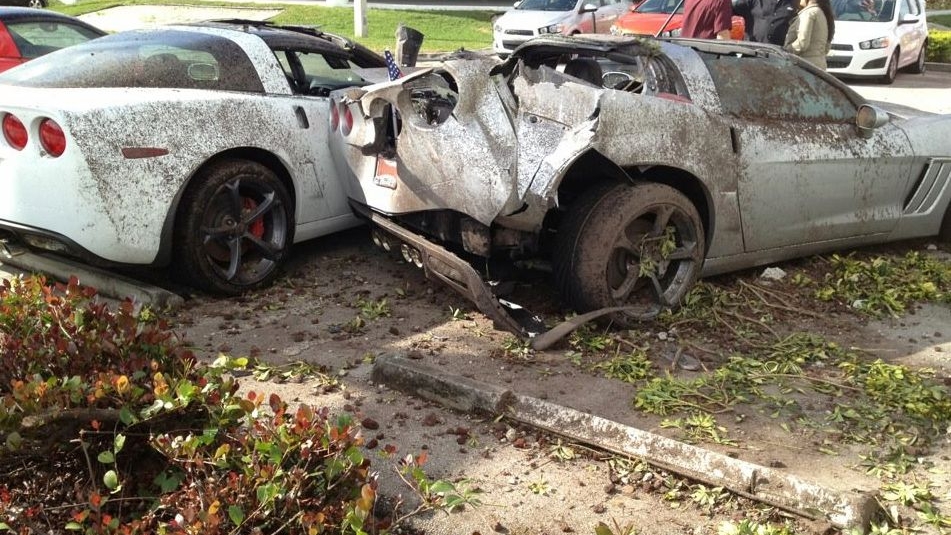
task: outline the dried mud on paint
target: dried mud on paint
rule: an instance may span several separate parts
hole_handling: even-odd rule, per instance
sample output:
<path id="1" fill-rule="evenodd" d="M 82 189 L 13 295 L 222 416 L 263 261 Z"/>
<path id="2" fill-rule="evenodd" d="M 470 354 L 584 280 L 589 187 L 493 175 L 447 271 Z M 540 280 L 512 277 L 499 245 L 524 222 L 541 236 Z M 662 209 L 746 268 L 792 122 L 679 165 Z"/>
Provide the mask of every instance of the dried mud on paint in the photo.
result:
<path id="1" fill-rule="evenodd" d="M 900 481 L 929 481 L 936 509 L 951 515 L 951 481 L 941 471 L 951 457 L 946 420 L 915 417 L 867 398 L 861 391 L 921 393 L 920 387 L 888 376 L 892 366 L 909 365 L 907 377 L 924 365 L 937 371 L 926 383 L 947 394 L 951 373 L 951 316 L 947 303 L 914 307 L 897 318 L 871 319 L 836 301 L 820 301 L 814 296 L 833 267 L 829 260 L 816 258 L 781 264 L 787 275 L 781 282 L 766 282 L 752 272 L 707 280 L 684 313 L 627 332 L 588 327 L 547 352 L 534 352 L 507 332 L 497 331 L 467 300 L 367 245 L 361 230 L 298 248 L 289 275 L 268 291 L 232 300 L 193 299 L 177 316 L 182 332 L 209 359 L 220 353 L 255 357 L 272 365 L 306 360 L 320 365 L 343 385 L 342 390 L 306 381 L 263 385 L 246 376 L 244 387 L 257 390 L 276 389 L 285 398 L 350 411 L 381 426 L 365 433 L 375 445 L 394 444 L 402 454 L 426 449 L 435 477 L 469 478 L 486 492 L 483 502 L 494 505 L 414 521 L 428 533 L 488 532 L 496 526 L 521 533 L 560 532 L 563 522 L 577 532 L 590 532 L 599 521 L 634 520 L 637 529 L 693 527 L 699 533 L 715 533 L 720 522 L 736 521 L 756 510 L 749 502 L 723 501 L 709 507 L 697 505 L 696 488 L 665 477 L 663 471 L 628 472 L 602 454 L 571 444 L 559 444 L 556 437 L 479 415 L 456 414 L 370 382 L 371 363 L 380 355 L 400 355 L 442 370 L 680 440 L 837 489 L 886 489 Z M 564 318 L 552 288 L 542 279 L 519 285 L 513 299 L 545 315 L 550 324 Z M 858 253 L 856 260 L 881 255 L 902 260 L 906 252 L 925 249 L 924 243 Z M 391 492 L 399 492 L 389 467 L 396 459 L 372 458 Z M 911 508 L 883 500 L 901 511 L 902 520 L 929 529 Z M 550 453 L 565 445 L 578 454 L 575 462 L 556 461 Z M 822 526 L 796 519 L 797 533 L 821 531 Z M 776 523 L 786 518 L 775 513 L 758 517 Z M 926 429 L 928 421 L 943 429 Z"/>

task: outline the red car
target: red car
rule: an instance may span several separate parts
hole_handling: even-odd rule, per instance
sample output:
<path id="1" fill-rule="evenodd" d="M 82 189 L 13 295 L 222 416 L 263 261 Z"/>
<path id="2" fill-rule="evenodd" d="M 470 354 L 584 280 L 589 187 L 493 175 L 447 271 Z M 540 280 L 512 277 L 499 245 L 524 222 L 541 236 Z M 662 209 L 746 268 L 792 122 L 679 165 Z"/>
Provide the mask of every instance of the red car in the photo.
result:
<path id="1" fill-rule="evenodd" d="M 661 36 L 677 36 L 682 28 L 683 12 L 683 3 L 679 0 L 646 0 L 632 7 L 630 11 L 619 18 L 613 30 L 615 34 L 656 35 L 666 21 L 667 23 Z M 743 40 L 745 35 L 745 23 L 742 17 L 734 15 L 732 19 L 731 39 L 738 40 Z M 671 15 L 676 8 L 677 12 L 671 18 Z"/>
<path id="2" fill-rule="evenodd" d="M 76 18 L 54 12 L 37 9 L 14 7 L 0 7 L 0 72 L 59 49 L 103 36 L 106 33 Z"/>

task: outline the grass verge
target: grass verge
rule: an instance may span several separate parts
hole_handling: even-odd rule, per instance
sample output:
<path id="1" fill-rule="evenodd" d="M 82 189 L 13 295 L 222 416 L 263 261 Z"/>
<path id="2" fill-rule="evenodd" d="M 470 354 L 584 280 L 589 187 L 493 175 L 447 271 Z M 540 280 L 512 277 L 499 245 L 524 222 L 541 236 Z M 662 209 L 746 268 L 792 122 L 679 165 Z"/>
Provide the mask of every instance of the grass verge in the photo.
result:
<path id="1" fill-rule="evenodd" d="M 395 32 L 398 25 L 404 24 L 420 31 L 426 36 L 421 52 L 449 52 L 461 48 L 476 50 L 490 47 L 492 38 L 491 18 L 494 14 L 484 11 L 416 11 L 369 9 L 368 14 L 368 37 L 354 39 L 374 50 L 395 47 Z M 272 20 L 281 24 L 316 25 L 328 32 L 354 38 L 353 9 L 344 7 L 329 7 L 305 5 L 265 4 L 224 2 L 186 2 L 171 0 L 126 0 L 120 3 L 113 0 L 81 0 L 71 5 L 55 3 L 50 7 L 59 12 L 75 16 L 120 6 L 178 6 L 244 8 L 279 8 L 284 10 Z"/>

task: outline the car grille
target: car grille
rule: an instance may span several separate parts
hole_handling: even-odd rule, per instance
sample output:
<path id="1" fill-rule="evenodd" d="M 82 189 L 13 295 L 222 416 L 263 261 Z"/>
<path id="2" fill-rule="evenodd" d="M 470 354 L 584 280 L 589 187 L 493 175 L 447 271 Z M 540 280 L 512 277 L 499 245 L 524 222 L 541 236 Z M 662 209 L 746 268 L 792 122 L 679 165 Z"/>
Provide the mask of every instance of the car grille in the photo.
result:
<path id="1" fill-rule="evenodd" d="M 534 35 L 532 30 L 507 30 L 503 33 L 510 35 L 515 35 L 530 36 Z"/>
<path id="2" fill-rule="evenodd" d="M 848 51 L 853 51 L 854 49 L 852 45 L 850 44 L 832 44 L 831 46 L 831 50 Z"/>
<path id="3" fill-rule="evenodd" d="M 523 41 L 503 41 L 502 43 L 502 47 L 507 50 L 513 50 L 525 42 Z"/>
<path id="4" fill-rule="evenodd" d="M 843 69 L 849 67 L 852 59 L 851 57 L 827 57 L 827 68 L 836 69 Z"/>

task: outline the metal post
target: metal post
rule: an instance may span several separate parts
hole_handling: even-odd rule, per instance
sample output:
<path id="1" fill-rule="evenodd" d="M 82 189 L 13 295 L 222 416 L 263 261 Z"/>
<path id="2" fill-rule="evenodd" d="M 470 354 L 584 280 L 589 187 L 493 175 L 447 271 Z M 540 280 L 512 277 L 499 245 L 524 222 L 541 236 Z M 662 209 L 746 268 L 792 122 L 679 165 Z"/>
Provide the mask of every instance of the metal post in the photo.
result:
<path id="1" fill-rule="evenodd" d="M 367 12 L 367 0 L 354 0 L 354 33 L 355 37 L 366 38 L 368 33 Z"/>

